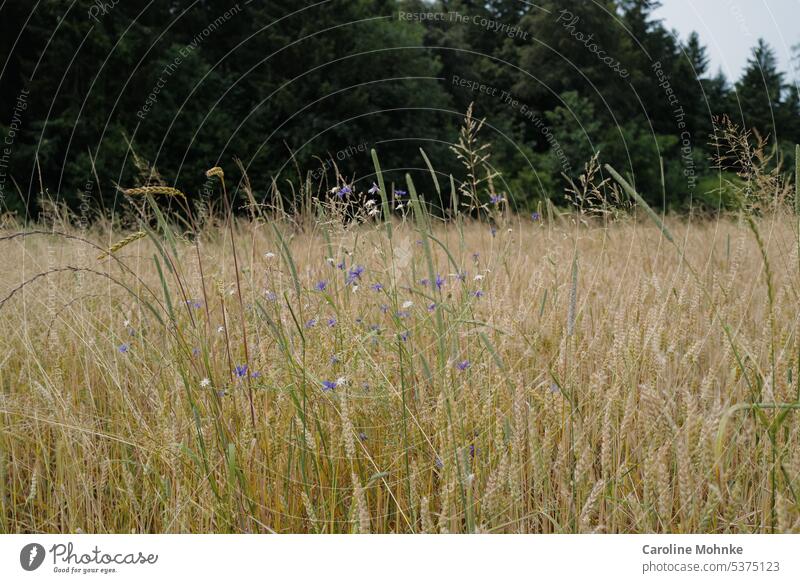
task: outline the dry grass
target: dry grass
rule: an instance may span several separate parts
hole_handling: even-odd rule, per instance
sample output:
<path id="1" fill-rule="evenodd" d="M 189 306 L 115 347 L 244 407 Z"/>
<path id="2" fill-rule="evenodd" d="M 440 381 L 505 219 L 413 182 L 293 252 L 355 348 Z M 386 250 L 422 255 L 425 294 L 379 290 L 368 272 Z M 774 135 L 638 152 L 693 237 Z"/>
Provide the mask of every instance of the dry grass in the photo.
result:
<path id="1" fill-rule="evenodd" d="M 101 262 L 95 257 L 126 233 L 70 232 L 97 245 L 46 233 L 0 241 L 5 266 L 0 281 L 0 310 L 0 532 L 96 532 L 800 532 L 800 427 L 798 417 L 798 243 L 796 218 L 773 214 L 754 223 L 762 246 L 745 220 L 667 223 L 686 261 L 648 219 L 610 223 L 535 222 L 508 217 L 493 237 L 488 225 L 474 223 L 418 229 L 395 222 L 392 239 L 378 222 L 348 228 L 333 220 L 294 230 L 288 223 L 240 222 L 233 231 L 240 273 L 235 275 L 228 227 L 206 227 L 195 242 L 162 233 L 134 241 Z M 346 285 L 347 273 L 357 265 L 365 268 L 352 284 Z M 441 289 L 419 281 L 443 276 Z M 337 388 L 324 391 L 322 383 L 339 380 Z M 246 364 L 248 373 L 239 379 L 235 367 Z"/>

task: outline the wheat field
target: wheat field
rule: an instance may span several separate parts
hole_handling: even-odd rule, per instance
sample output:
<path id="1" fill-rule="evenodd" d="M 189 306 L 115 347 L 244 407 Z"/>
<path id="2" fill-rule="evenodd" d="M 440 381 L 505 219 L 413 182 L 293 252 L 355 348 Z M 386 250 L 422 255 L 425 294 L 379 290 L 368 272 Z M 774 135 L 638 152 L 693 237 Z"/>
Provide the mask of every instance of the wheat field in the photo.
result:
<path id="1" fill-rule="evenodd" d="M 258 218 L 209 222 L 192 234 L 157 213 L 131 231 L 112 230 L 106 223 L 83 229 L 56 222 L 40 229 L 5 229 L 0 240 L 4 264 L 0 286 L 0 532 L 294 532 L 339 533 L 800 532 L 800 464 L 798 302 L 800 283 L 797 218 L 781 212 L 756 218 L 670 219 L 661 227 L 645 216 L 586 220 L 569 213 L 540 218 L 497 212 L 491 223 L 463 218 L 447 224 L 411 211 L 388 224 L 370 218 L 354 222 L 332 212 L 305 221 Z"/>

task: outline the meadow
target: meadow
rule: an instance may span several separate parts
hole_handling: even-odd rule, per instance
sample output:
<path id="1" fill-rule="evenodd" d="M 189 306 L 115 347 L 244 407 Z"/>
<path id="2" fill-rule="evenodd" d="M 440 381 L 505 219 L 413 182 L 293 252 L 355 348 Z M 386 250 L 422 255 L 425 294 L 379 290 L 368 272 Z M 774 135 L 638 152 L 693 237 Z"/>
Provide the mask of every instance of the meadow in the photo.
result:
<path id="1" fill-rule="evenodd" d="M 326 200 L 311 200 L 301 213 L 251 208 L 245 217 L 205 210 L 183 219 L 166 211 L 185 202 L 181 192 L 158 185 L 124 191 L 137 215 L 127 230 L 103 221 L 82 229 L 57 213 L 47 225 L 5 228 L 0 236 L 4 266 L 0 282 L 0 532 L 284 532 L 341 533 L 800 532 L 800 465 L 798 299 L 800 288 L 798 220 L 789 207 L 695 218 L 658 215 L 617 175 L 633 206 L 625 212 L 566 211 L 548 207 L 532 214 L 515 214 L 501 196 L 441 220 L 408 180 L 405 190 L 383 183 L 379 168 L 372 192 L 340 184 Z M 208 175 L 224 187 L 225 173 L 216 167 Z"/>

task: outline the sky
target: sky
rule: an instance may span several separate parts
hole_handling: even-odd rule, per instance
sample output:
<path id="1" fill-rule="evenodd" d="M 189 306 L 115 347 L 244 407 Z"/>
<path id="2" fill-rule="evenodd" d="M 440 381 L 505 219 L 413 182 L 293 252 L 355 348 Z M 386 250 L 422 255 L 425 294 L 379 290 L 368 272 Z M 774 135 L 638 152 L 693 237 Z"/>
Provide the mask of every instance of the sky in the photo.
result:
<path id="1" fill-rule="evenodd" d="M 685 40 L 691 31 L 697 30 L 710 58 L 709 73 L 714 75 L 720 67 L 730 81 L 738 79 L 758 38 L 763 37 L 775 50 L 780 70 L 788 72 L 794 70 L 790 59 L 792 46 L 800 42 L 800 0 L 661 0 L 662 6 L 655 12 L 656 18 L 662 18 L 667 29 L 676 29 L 681 40 Z M 787 75 L 787 81 L 797 79 L 798 74 Z"/>

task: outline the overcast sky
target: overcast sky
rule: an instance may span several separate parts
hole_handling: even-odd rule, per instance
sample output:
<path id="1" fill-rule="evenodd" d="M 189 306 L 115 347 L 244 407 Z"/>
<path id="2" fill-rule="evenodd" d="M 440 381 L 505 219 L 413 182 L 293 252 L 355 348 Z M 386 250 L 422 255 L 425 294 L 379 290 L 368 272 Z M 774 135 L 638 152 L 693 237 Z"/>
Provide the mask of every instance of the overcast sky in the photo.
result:
<path id="1" fill-rule="evenodd" d="M 758 37 L 763 37 L 776 51 L 780 68 L 787 72 L 791 70 L 790 55 L 792 45 L 800 43 L 800 0 L 662 0 L 662 6 L 656 13 L 656 17 L 664 19 L 667 28 L 677 30 L 683 41 L 693 29 L 698 32 L 710 58 L 710 73 L 714 74 L 720 67 L 730 80 L 737 80 Z M 786 80 L 795 80 L 797 76 L 793 73 Z"/>

